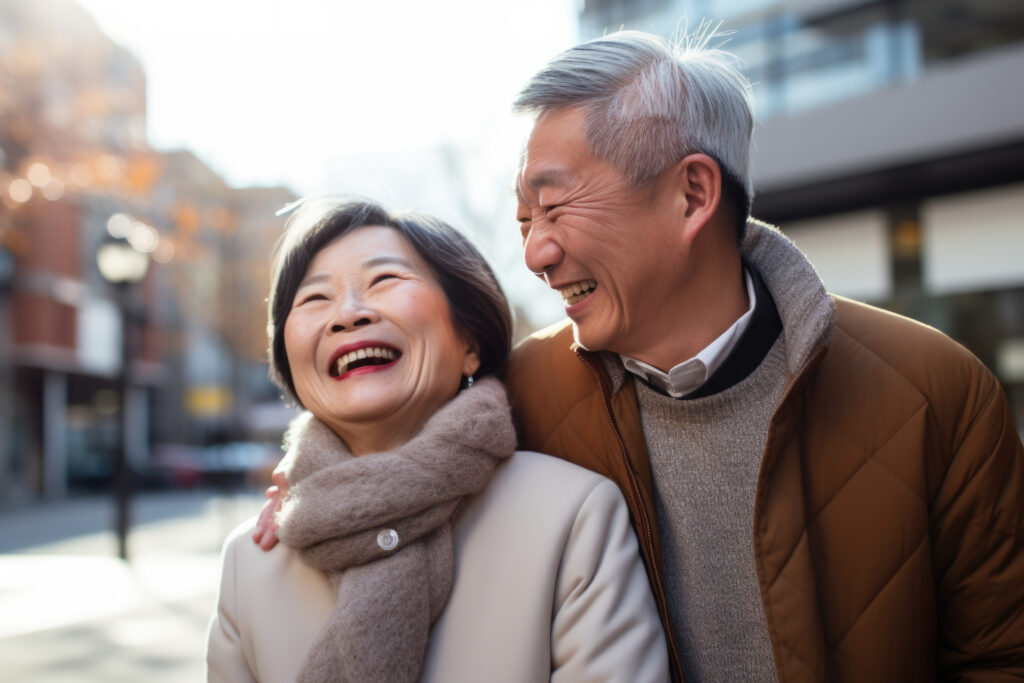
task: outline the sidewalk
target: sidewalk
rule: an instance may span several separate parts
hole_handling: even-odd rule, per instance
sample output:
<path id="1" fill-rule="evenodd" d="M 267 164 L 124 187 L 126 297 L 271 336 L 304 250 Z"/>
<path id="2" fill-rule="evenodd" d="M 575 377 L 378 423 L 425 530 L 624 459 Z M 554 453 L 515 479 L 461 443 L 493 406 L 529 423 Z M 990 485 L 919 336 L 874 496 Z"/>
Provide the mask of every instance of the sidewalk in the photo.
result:
<path id="1" fill-rule="evenodd" d="M 31 681 L 35 683 L 128 682 L 146 681 L 156 683 L 204 680 L 205 628 L 214 606 L 219 574 L 219 550 L 224 537 L 238 523 L 256 514 L 264 500 L 258 491 L 226 496 L 207 492 L 146 494 L 134 500 L 128 564 L 116 558 L 116 540 L 112 531 L 113 503 L 109 498 L 90 498 L 0 512 L 0 662 L 0 681 Z"/>

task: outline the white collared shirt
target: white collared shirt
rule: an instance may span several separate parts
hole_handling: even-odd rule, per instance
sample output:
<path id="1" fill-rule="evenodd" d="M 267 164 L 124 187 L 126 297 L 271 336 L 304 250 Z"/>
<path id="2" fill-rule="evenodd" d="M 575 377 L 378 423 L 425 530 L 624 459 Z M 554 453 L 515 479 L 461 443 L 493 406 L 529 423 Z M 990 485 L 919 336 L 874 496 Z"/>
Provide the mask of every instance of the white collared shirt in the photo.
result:
<path id="1" fill-rule="evenodd" d="M 674 398 L 680 398 L 694 391 L 703 385 L 722 364 L 734 348 L 749 325 L 756 303 L 756 298 L 752 277 L 744 267 L 745 283 L 749 301 L 749 308 L 730 327 L 695 356 L 671 368 L 667 373 L 645 362 L 620 354 L 620 358 L 626 370 L 644 379 Z"/>

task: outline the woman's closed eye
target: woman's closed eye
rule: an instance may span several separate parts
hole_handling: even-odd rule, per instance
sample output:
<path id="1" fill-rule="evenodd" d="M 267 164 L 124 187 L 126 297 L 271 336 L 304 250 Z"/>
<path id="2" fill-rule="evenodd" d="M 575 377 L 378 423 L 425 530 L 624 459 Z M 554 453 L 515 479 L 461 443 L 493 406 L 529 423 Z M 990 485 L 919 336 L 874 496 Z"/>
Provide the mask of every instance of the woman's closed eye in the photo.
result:
<path id="1" fill-rule="evenodd" d="M 311 292 L 313 293 L 304 294 L 300 295 L 298 299 L 298 305 L 305 304 L 314 301 L 323 300 L 327 300 L 326 295 L 318 292 Z"/>
<path id="2" fill-rule="evenodd" d="M 386 280 L 393 279 L 398 279 L 398 275 L 394 273 L 381 273 L 374 276 L 371 282 L 371 286 L 379 283 Z"/>

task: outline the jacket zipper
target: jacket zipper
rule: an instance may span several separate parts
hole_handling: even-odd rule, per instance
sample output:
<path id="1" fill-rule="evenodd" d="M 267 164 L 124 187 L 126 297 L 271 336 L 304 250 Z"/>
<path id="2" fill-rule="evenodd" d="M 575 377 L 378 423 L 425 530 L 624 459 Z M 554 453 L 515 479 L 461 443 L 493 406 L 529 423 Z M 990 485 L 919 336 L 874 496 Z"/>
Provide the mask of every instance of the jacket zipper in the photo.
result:
<path id="1" fill-rule="evenodd" d="M 615 437 L 626 468 L 627 476 L 633 496 L 641 515 L 641 521 L 649 550 L 654 563 L 654 541 L 649 517 L 639 490 L 635 474 L 614 416 L 611 404 L 610 388 L 604 380 L 599 370 L 586 358 L 577 351 L 576 355 L 588 368 L 595 377 L 601 391 L 607 417 Z M 653 574 L 658 602 L 664 617 L 665 635 L 674 667 L 674 672 L 678 672 L 680 682 L 682 669 L 678 652 L 668 615 L 667 600 L 660 573 L 660 567 L 654 566 Z"/>

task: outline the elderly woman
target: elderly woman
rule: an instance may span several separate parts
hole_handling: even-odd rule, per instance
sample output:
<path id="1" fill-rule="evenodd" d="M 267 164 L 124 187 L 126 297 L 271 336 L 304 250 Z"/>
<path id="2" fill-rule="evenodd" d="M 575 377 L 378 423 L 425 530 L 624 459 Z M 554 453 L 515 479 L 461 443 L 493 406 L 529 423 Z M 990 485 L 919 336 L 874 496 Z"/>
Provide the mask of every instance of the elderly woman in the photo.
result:
<path id="1" fill-rule="evenodd" d="M 209 632 L 207 659 L 210 681 L 667 681 L 666 645 L 623 500 L 615 485 L 593 473 L 548 456 L 515 450 L 515 437 L 501 376 L 510 345 L 511 313 L 491 269 L 468 241 L 449 226 L 423 215 L 394 215 L 374 204 L 325 198 L 305 203 L 289 222 L 275 261 L 270 302 L 271 374 L 287 395 L 306 410 L 289 427 L 282 466 L 288 489 L 277 517 L 280 545 L 266 553 L 250 540 L 253 522 L 236 529 L 226 543 L 218 605 Z"/>

